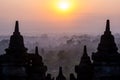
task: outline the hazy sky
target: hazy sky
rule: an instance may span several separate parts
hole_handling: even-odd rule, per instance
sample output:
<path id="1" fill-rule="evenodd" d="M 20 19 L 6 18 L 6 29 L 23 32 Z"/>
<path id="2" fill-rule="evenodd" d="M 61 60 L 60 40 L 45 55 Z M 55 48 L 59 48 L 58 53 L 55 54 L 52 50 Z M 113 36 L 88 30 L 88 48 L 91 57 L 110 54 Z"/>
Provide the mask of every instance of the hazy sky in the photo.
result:
<path id="1" fill-rule="evenodd" d="M 29 35 L 37 35 L 43 33 L 79 33 L 92 34 L 96 34 L 103 33 L 105 26 L 106 19 L 110 19 L 111 21 L 111 28 L 113 33 L 120 33 L 120 0 L 72 0 L 73 1 L 74 7 L 70 12 L 63 12 L 57 8 L 56 9 L 55 2 L 58 0 L 0 0 L 0 35 L 7 35 L 12 33 L 14 28 L 14 24 L 16 20 L 19 20 L 20 22 L 20 30 L 22 34 Z M 68 2 L 71 1 L 71 0 L 67 0 Z"/>

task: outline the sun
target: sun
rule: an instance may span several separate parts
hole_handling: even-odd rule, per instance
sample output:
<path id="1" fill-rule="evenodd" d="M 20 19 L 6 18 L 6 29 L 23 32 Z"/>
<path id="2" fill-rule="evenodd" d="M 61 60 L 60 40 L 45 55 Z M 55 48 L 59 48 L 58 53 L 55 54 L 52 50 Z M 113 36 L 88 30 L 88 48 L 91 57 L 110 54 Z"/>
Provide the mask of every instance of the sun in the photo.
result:
<path id="1" fill-rule="evenodd" d="M 64 0 L 60 1 L 58 4 L 58 8 L 61 10 L 65 10 L 64 11 L 69 9 L 70 7 L 70 3 L 66 1 L 62 1 Z"/>
<path id="2" fill-rule="evenodd" d="M 71 7 L 71 3 L 70 0 L 60 0 L 58 1 L 56 6 L 59 11 L 69 11 Z"/>
<path id="3" fill-rule="evenodd" d="M 53 15 L 60 18 L 60 19 L 63 18 L 68 18 L 73 16 L 73 15 L 77 10 L 77 2 L 78 4 L 77 0 L 54 0 L 52 1 L 51 2 L 51 7 L 50 8 L 52 9 L 49 9 L 53 12 L 52 16 Z"/>

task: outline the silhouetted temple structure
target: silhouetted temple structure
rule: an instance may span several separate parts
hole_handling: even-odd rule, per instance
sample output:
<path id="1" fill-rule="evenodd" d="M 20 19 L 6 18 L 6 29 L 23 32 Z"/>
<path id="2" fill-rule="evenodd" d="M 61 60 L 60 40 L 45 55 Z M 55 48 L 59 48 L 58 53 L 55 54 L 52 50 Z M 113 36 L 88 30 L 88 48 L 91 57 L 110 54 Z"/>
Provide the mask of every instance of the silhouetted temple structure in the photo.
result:
<path id="1" fill-rule="evenodd" d="M 114 40 L 114 36 L 111 34 L 110 27 L 110 22 L 111 21 L 107 20 L 106 25 L 106 29 L 104 33 L 101 37 L 101 39 L 97 49 L 97 52 L 93 53 L 92 56 L 92 63 L 89 56 L 87 55 L 86 46 L 84 48 L 84 52 L 79 65 L 75 66 L 75 71 L 77 75 L 77 76 L 76 80 L 120 80 L 120 55 L 117 51 L 118 49 L 116 45 Z M 71 77 L 73 76 L 74 78 L 74 75 L 69 76 Z M 69 78 L 72 80 L 75 80 L 73 79 Z"/>
<path id="2" fill-rule="evenodd" d="M 77 80 L 92 80 L 93 68 L 90 58 L 87 53 L 87 49 L 85 45 L 84 47 L 83 57 L 82 55 L 81 59 L 80 64 L 76 66 L 75 67 L 75 71 L 77 75 Z"/>
<path id="3" fill-rule="evenodd" d="M 0 56 L 0 80 L 54 80 L 54 78 L 51 77 L 51 74 L 47 74 L 47 67 L 44 65 L 42 57 L 39 54 L 38 47 L 35 48 L 35 53 L 29 53 L 28 54 L 27 49 L 24 44 L 23 36 L 20 34 L 19 29 L 19 24 L 16 20 L 15 29 L 12 36 L 10 38 L 9 48 L 5 49 L 6 53 Z M 76 76 L 72 73 L 71 72 L 69 80 L 120 80 L 120 55 L 117 50 L 118 50 L 114 40 L 114 36 L 111 34 L 110 27 L 110 22 L 111 21 L 107 20 L 106 25 L 106 29 L 104 33 L 101 37 L 101 39 L 97 49 L 97 52 L 93 53 L 91 58 L 93 59 L 91 60 L 87 53 L 87 48 L 88 47 L 84 46 L 83 55 L 81 58 L 79 65 L 77 65 L 75 66 L 75 70 Z M 65 77 L 61 67 L 60 66 L 58 75 L 55 79 L 56 80 L 66 80 L 66 77 Z"/>
<path id="4" fill-rule="evenodd" d="M 98 48 L 96 53 L 93 53 L 92 57 L 94 68 L 94 75 L 93 79 L 96 80 L 120 80 L 120 55 L 117 51 L 118 49 L 115 43 L 114 38 L 114 37 L 111 33 L 110 28 L 110 24 L 109 20 L 107 20 L 106 27 L 106 29 L 104 33 L 101 37 L 100 44 L 99 42 Z"/>
<path id="5" fill-rule="evenodd" d="M 23 37 L 22 36 L 19 31 L 19 24 L 17 20 L 15 26 L 15 32 L 14 30 L 12 37 L 11 35 L 10 40 L 9 47 L 5 50 L 6 52 L 6 54 L 0 56 L 0 78 L 1 78 L 0 80 L 45 80 L 49 78 L 49 77 L 46 76 L 47 67 L 43 64 L 42 58 L 38 53 L 38 47 L 36 47 L 35 52 L 34 54 L 30 53 L 27 53 L 27 48 L 25 48 L 24 43 Z M 52 79 L 49 79 L 50 80 Z"/>

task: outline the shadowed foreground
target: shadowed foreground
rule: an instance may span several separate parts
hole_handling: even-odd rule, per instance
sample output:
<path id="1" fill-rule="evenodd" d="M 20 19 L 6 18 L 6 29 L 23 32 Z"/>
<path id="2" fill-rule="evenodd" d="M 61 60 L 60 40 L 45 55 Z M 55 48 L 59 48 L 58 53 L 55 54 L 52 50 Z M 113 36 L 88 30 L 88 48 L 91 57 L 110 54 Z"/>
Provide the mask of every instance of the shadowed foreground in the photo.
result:
<path id="1" fill-rule="evenodd" d="M 27 52 L 27 48 L 25 48 L 24 43 L 23 36 L 20 34 L 19 29 L 19 24 L 16 20 L 15 29 L 12 36 L 10 38 L 9 48 L 5 49 L 6 52 L 7 53 L 0 56 L 0 80 L 66 80 L 66 77 L 65 77 L 61 67 L 59 67 L 59 72 L 57 78 L 51 77 L 51 74 L 47 73 L 47 66 L 44 65 L 42 57 L 40 56 L 38 51 L 38 47 L 35 48 L 35 52 L 33 53 L 29 53 Z M 110 27 L 110 22 L 111 21 L 107 20 L 106 25 L 106 29 L 104 33 L 101 37 L 101 39 L 96 52 L 92 54 L 92 62 L 91 60 L 87 53 L 87 48 L 88 47 L 84 46 L 83 55 L 79 64 L 75 66 L 75 72 L 77 75 L 76 74 L 76 78 L 72 72 L 70 75 L 69 80 L 120 80 L 120 54 L 118 53 L 118 49 L 116 45 L 114 40 L 114 36 L 111 34 Z"/>

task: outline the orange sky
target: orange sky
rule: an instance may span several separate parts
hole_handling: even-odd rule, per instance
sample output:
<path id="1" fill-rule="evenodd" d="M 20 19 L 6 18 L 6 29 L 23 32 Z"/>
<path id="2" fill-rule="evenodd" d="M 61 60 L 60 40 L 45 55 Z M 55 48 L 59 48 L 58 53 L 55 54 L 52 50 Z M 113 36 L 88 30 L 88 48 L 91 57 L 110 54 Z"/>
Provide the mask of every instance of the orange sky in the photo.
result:
<path id="1" fill-rule="evenodd" d="M 19 20 L 20 22 L 21 27 L 20 29 L 23 34 L 30 35 L 34 35 L 44 33 L 77 33 L 94 34 L 98 33 L 98 34 L 103 32 L 105 24 L 105 20 L 108 19 L 110 19 L 113 27 L 112 26 L 112 31 L 117 33 L 120 32 L 119 26 L 120 24 L 120 9 L 119 11 L 120 5 L 119 6 L 120 0 L 78 0 L 66 0 L 69 1 L 74 1 L 72 2 L 74 6 L 72 7 L 71 11 L 67 12 L 63 12 L 56 8 L 58 7 L 56 6 L 55 2 L 59 1 L 57 0 L 0 0 L 0 34 L 11 34 L 13 30 L 15 20 Z"/>

